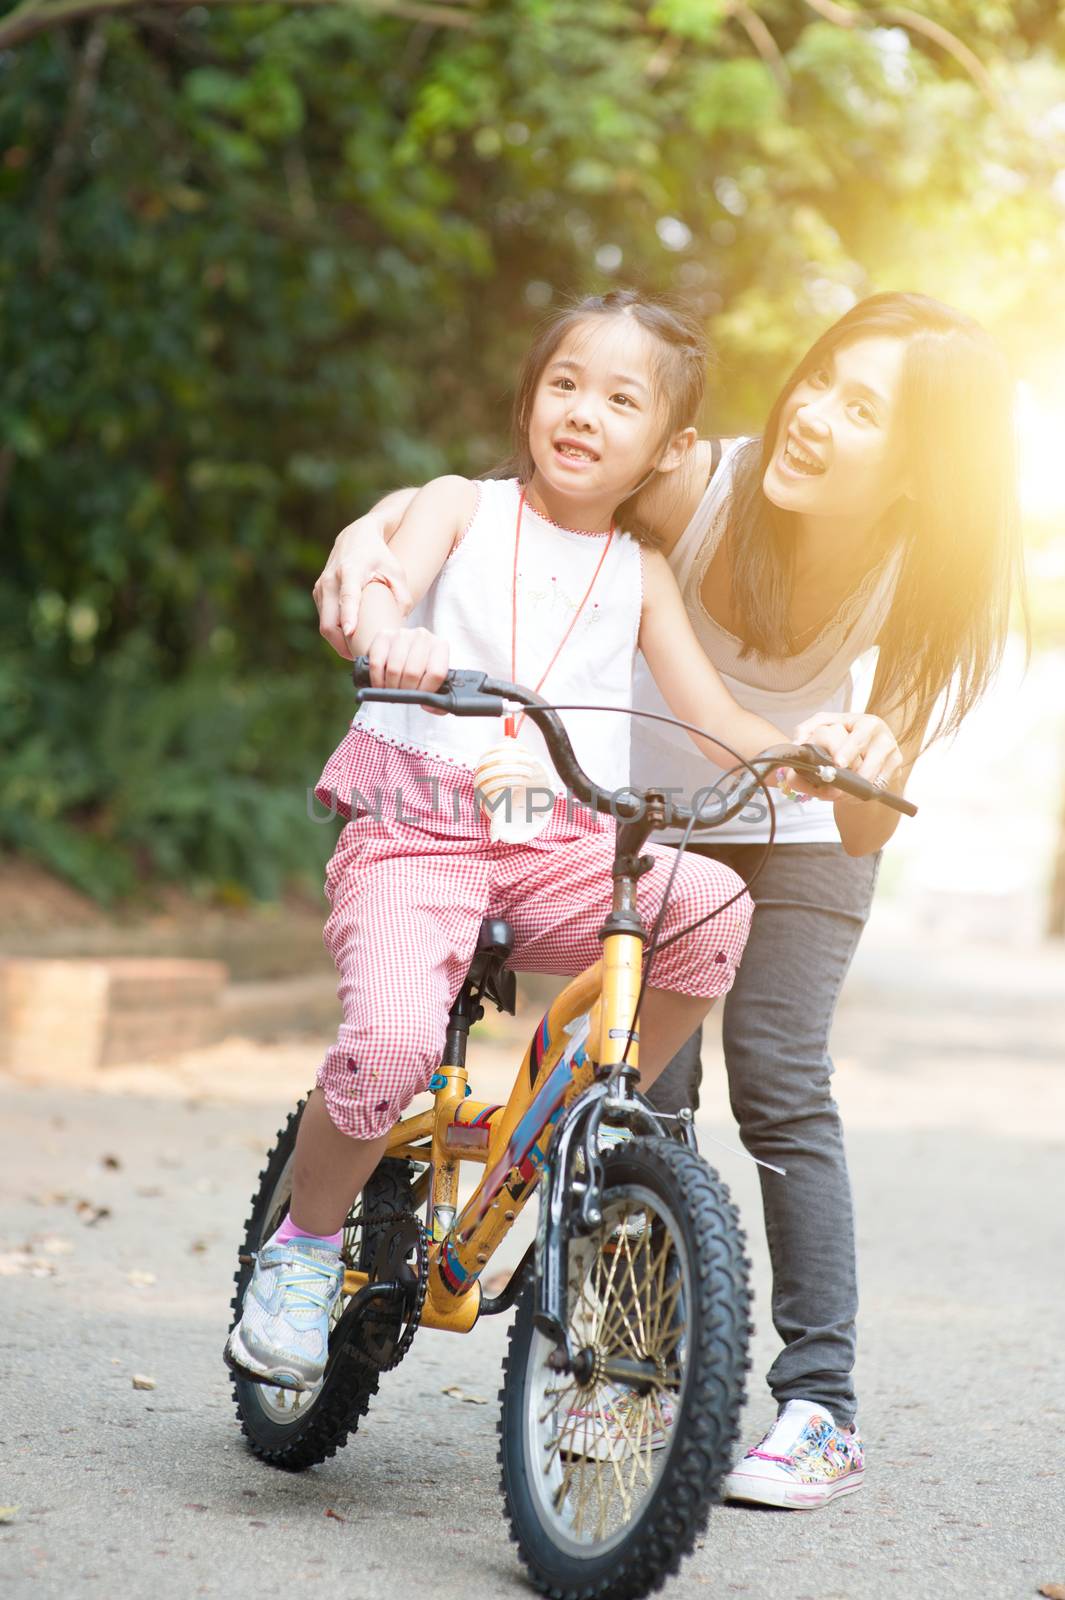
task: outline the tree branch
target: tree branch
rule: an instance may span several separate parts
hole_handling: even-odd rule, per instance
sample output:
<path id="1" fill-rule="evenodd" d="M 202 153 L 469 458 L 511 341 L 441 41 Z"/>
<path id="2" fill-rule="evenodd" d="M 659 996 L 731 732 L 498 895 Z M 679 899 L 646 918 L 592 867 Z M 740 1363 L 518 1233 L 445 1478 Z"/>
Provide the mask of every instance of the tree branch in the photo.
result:
<path id="1" fill-rule="evenodd" d="M 0 50 L 9 49 L 65 23 L 119 13 L 135 16 L 146 4 L 146 0 L 23 0 L 0 19 Z M 477 23 L 477 12 L 458 3 L 437 3 L 433 0 L 277 0 L 287 8 L 298 9 L 343 6 L 443 28 L 472 29 Z M 195 4 L 211 6 L 241 4 L 247 6 L 250 0 L 151 0 L 152 9 L 185 11 Z"/>
<path id="2" fill-rule="evenodd" d="M 960 38 L 942 25 L 908 8 L 902 7 L 886 7 L 872 14 L 841 5 L 835 0 L 805 0 L 806 5 L 824 20 L 836 26 L 848 29 L 892 23 L 910 32 L 919 34 L 937 44 L 958 62 L 996 112 L 1004 110 L 1001 99 L 985 66 L 972 49 Z"/>
<path id="3" fill-rule="evenodd" d="M 960 64 L 996 111 L 1003 109 L 999 94 L 984 64 L 966 43 L 940 24 L 909 9 L 892 7 L 883 12 L 884 21 L 894 22 L 909 31 L 920 33 L 938 45 Z"/>
<path id="4" fill-rule="evenodd" d="M 805 0 L 810 9 L 827 21 L 836 26 L 851 29 L 859 26 L 868 19 L 860 12 L 852 10 L 848 7 L 835 3 L 835 0 Z"/>
<path id="5" fill-rule="evenodd" d="M 733 0 L 727 7 L 727 11 L 745 31 L 751 43 L 772 74 L 783 94 L 787 95 L 791 86 L 791 76 L 783 54 L 764 20 L 743 0 Z"/>
<path id="6" fill-rule="evenodd" d="M 9 444 L 5 444 L 0 449 L 0 533 L 2 533 L 6 509 L 16 458 L 15 449 Z"/>
<path id="7" fill-rule="evenodd" d="M 59 212 L 75 157 L 80 144 L 107 50 L 107 36 L 102 20 L 97 19 L 90 28 L 80 55 L 65 117 L 41 191 L 38 261 L 42 275 L 48 276 L 55 267 L 59 252 Z"/>

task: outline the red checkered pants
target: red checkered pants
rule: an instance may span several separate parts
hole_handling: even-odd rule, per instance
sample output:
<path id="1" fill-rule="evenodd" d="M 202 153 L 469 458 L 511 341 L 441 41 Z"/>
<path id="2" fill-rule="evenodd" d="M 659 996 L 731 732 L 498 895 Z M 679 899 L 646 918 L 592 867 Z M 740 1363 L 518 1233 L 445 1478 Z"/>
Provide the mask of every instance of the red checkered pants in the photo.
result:
<path id="1" fill-rule="evenodd" d="M 388 1131 L 440 1063 L 450 1008 L 472 962 L 481 922 L 487 916 L 505 917 L 514 931 L 513 969 L 574 976 L 601 957 L 599 931 L 610 908 L 614 830 L 578 832 L 572 839 L 535 840 L 521 846 L 436 835 L 405 824 L 362 816 L 345 826 L 327 870 L 326 892 L 332 907 L 323 935 L 337 966 L 344 1019 L 317 1077 L 335 1126 L 352 1137 L 369 1140 Z M 748 935 L 753 906 L 744 893 L 729 908 L 656 956 L 652 986 L 690 996 L 715 997 L 729 990 Z M 676 876 L 663 928 L 662 939 L 721 905 L 744 887 L 732 870 L 701 857 L 684 856 Z M 648 927 L 656 917 L 675 851 L 649 845 L 656 864 L 638 883 L 638 906 Z"/>

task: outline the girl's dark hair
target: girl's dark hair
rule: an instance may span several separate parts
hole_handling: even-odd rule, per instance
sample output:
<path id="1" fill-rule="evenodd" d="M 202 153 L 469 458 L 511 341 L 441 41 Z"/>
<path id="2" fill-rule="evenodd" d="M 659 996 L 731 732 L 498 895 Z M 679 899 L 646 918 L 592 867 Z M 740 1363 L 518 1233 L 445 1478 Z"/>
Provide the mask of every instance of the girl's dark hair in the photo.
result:
<path id="1" fill-rule="evenodd" d="M 789 623 L 797 516 L 773 506 L 761 486 L 774 452 L 782 410 L 796 385 L 844 346 L 866 337 L 891 336 L 906 342 L 897 412 L 905 429 L 910 498 L 899 498 L 872 535 L 871 566 L 894 549 L 900 549 L 897 583 L 879 641 L 876 712 L 902 714 L 904 737 L 930 724 L 938 700 L 944 698 L 929 738 L 953 732 L 987 687 L 1003 652 L 1014 585 L 1025 602 L 1017 495 L 1012 383 L 1003 352 L 975 320 L 926 296 L 884 292 L 858 303 L 815 342 L 791 375 L 770 412 L 762 439 L 741 447 L 728 526 L 733 609 L 747 650 L 769 658 L 794 653 Z"/>
<path id="2" fill-rule="evenodd" d="M 704 397 L 708 348 L 701 328 L 687 311 L 626 288 L 600 295 L 586 296 L 560 309 L 541 325 L 520 367 L 512 412 L 513 458 L 502 471 L 527 483 L 535 468 L 529 450 L 529 424 L 536 392 L 544 371 L 560 344 L 573 329 L 594 319 L 628 317 L 653 337 L 657 350 L 651 373 L 654 398 L 663 410 L 662 447 L 676 433 L 696 422 Z M 635 503 L 646 484 L 646 479 L 617 510 L 617 524 L 645 540 L 651 537 L 635 513 Z"/>

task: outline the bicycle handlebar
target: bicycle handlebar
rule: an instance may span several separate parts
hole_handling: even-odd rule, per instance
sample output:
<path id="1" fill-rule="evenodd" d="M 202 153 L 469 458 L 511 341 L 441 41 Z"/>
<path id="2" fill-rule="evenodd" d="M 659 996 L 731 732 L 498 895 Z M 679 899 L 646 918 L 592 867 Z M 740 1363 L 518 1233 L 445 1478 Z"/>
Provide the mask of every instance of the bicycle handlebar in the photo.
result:
<path id="1" fill-rule="evenodd" d="M 363 656 L 354 661 L 352 676 L 359 703 L 417 704 L 461 716 L 503 716 L 509 703 L 520 705 L 541 731 L 558 774 L 577 799 L 598 812 L 625 819 L 643 817 L 648 796 L 662 791 L 629 789 L 608 795 L 602 793 L 581 769 L 562 721 L 545 700 L 523 686 L 489 678 L 483 671 L 454 669 L 449 671 L 439 692 L 371 687 L 368 658 Z M 707 785 L 707 793 L 717 797 L 718 805 L 709 816 L 704 805 L 699 805 L 694 828 L 714 828 L 732 819 L 745 808 L 767 774 L 780 765 L 803 770 L 859 800 L 873 800 L 910 817 L 917 814 L 917 807 L 901 796 L 888 791 L 846 769 L 837 769 L 828 754 L 817 746 L 781 744 L 760 753 L 727 791 Z M 683 826 L 692 820 L 692 809 L 671 801 L 669 805 L 670 825 Z"/>

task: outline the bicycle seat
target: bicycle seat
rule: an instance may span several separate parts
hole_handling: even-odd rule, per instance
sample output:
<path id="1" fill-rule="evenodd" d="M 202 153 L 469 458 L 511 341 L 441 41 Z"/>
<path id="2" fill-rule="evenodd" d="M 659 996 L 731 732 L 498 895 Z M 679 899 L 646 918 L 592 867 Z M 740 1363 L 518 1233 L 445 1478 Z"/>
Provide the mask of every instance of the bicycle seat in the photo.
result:
<path id="1" fill-rule="evenodd" d="M 502 918 L 486 918 L 482 922 L 478 937 L 477 948 L 464 985 L 471 995 L 480 995 L 492 1001 L 499 1010 L 514 1014 L 516 1007 L 516 975 L 506 969 L 505 964 L 513 949 L 513 932 L 509 924 Z"/>

